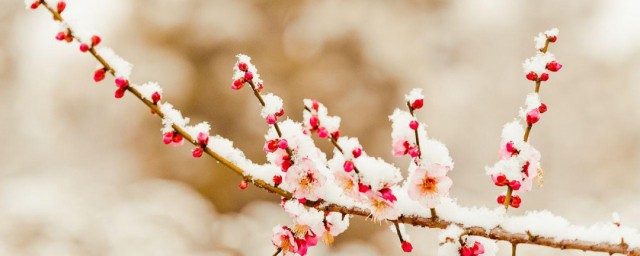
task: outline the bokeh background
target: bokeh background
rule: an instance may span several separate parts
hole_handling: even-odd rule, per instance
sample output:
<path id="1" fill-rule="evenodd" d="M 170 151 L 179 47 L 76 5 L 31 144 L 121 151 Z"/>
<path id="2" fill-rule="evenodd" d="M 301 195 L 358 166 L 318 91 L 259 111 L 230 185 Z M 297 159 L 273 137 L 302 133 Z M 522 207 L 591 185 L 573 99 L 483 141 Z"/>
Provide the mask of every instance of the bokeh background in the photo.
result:
<path id="1" fill-rule="evenodd" d="M 522 214 L 525 210 L 547 209 L 580 225 L 610 220 L 612 211 L 620 212 L 623 224 L 640 228 L 640 171 L 640 2 L 632 0 L 508 1 L 444 1 L 440 0 L 376 1 L 359 0 L 297 1 L 273 0 L 237 1 L 219 0 L 69 0 L 65 15 L 101 32 L 104 43 L 135 65 L 132 79 L 137 82 L 157 81 L 165 88 L 165 97 L 195 121 L 211 121 L 214 132 L 231 139 L 256 162 L 263 162 L 263 136 L 267 127 L 259 116 L 258 104 L 249 92 L 229 90 L 236 53 L 252 55 L 266 83 L 266 89 L 283 97 L 288 116 L 300 121 L 303 98 L 315 98 L 326 104 L 331 113 L 343 117 L 342 134 L 358 137 L 369 154 L 382 157 L 405 169 L 407 160 L 390 157 L 390 125 L 387 116 L 403 104 L 403 95 L 415 86 L 425 89 L 426 107 L 419 117 L 430 125 L 429 134 L 447 144 L 455 161 L 453 194 L 462 205 L 495 207 L 495 196 L 501 192 L 484 174 L 484 167 L 496 161 L 501 125 L 513 119 L 532 87 L 521 70 L 521 62 L 535 53 L 533 38 L 538 32 L 557 26 L 560 30 L 559 41 L 550 48 L 565 67 L 542 86 L 541 97 L 550 108 L 532 134 L 531 141 L 543 154 L 544 186 L 524 195 L 522 207 L 510 214 Z M 239 178 L 209 158 L 193 159 L 189 147 L 175 148 L 162 144 L 159 120 L 134 98 L 113 99 L 114 86 L 110 82 L 94 83 L 91 78 L 97 62 L 74 47 L 55 41 L 56 27 L 45 10 L 25 11 L 22 1 L 0 0 L 0 227 L 0 255 L 272 255 L 271 227 L 290 223 L 275 196 L 253 188 L 238 190 Z M 330 247 L 322 245 L 311 250 L 311 255 L 401 255 L 398 241 L 385 224 L 379 225 L 354 217 L 351 228 Z M 435 255 L 436 231 L 410 228 L 416 255 Z M 586 255 L 529 246 L 519 246 L 519 255 Z M 510 255 L 508 244 L 501 244 L 501 255 Z M 327 141 L 316 141 L 324 149 L 331 149 Z"/>

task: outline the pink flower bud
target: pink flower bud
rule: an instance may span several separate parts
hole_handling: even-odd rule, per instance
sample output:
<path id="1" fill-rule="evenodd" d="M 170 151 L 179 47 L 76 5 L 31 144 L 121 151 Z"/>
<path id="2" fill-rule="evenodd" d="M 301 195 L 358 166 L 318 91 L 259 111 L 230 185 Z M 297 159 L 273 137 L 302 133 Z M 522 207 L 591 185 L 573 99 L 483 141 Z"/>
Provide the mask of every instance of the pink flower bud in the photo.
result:
<path id="1" fill-rule="evenodd" d="M 281 110 L 277 112 L 276 115 L 278 117 L 282 117 L 283 116 L 285 112 L 284 113 L 284 109 L 279 109 Z"/>
<path id="2" fill-rule="evenodd" d="M 248 65 L 246 63 L 242 62 L 240 62 L 239 64 L 238 62 L 238 67 L 240 71 L 246 72 L 248 69 Z"/>
<path id="3" fill-rule="evenodd" d="M 327 138 L 328 136 L 328 132 L 326 128 L 324 127 L 320 127 L 318 130 L 318 136 L 321 138 Z"/>
<path id="4" fill-rule="evenodd" d="M 394 202 L 398 200 L 397 199 L 393 193 L 393 191 L 389 188 L 384 188 L 378 191 L 381 193 L 382 198 L 390 202 Z"/>
<path id="5" fill-rule="evenodd" d="M 473 253 L 473 249 L 469 247 L 468 247 L 465 246 L 460 249 L 460 256 L 477 256 Z"/>
<path id="6" fill-rule="evenodd" d="M 165 144 L 170 144 L 173 140 L 173 132 L 166 132 L 168 133 L 164 133 L 163 138 L 164 145 Z"/>
<path id="7" fill-rule="evenodd" d="M 247 188 L 249 184 L 246 180 L 242 180 L 239 184 L 239 188 L 242 190 L 246 189 Z"/>
<path id="8" fill-rule="evenodd" d="M 63 1 L 59 1 L 57 4 L 57 11 L 58 13 L 62 13 L 65 9 L 66 7 L 66 3 Z"/>
<path id="9" fill-rule="evenodd" d="M 289 168 L 293 165 L 293 162 L 290 160 L 285 160 L 282 165 L 281 168 L 281 169 L 283 172 L 287 172 Z"/>
<path id="10" fill-rule="evenodd" d="M 273 181 L 275 185 L 276 186 L 280 185 L 282 182 L 282 176 L 278 175 L 277 175 L 273 177 Z"/>
<path id="11" fill-rule="evenodd" d="M 309 121 L 310 126 L 314 129 L 316 129 L 319 125 L 319 120 L 317 116 L 312 116 Z"/>
<path id="12" fill-rule="evenodd" d="M 416 130 L 418 128 L 419 124 L 416 120 L 412 120 L 409 125 L 409 126 L 412 130 Z"/>
<path id="13" fill-rule="evenodd" d="M 243 87 L 245 82 L 244 78 L 240 78 L 235 80 L 234 81 L 231 87 L 231 88 L 235 90 L 239 90 Z"/>
<path id="14" fill-rule="evenodd" d="M 361 156 L 362 152 L 362 149 L 360 148 L 355 148 L 352 152 L 354 158 L 359 158 L 357 157 Z"/>
<path id="15" fill-rule="evenodd" d="M 340 132 L 341 131 L 337 130 L 335 131 L 330 134 L 333 139 L 338 140 L 340 136 Z"/>
<path id="16" fill-rule="evenodd" d="M 409 148 L 408 152 L 410 156 L 415 158 L 416 157 L 420 156 L 420 150 L 417 146 L 413 146 Z"/>
<path id="17" fill-rule="evenodd" d="M 288 143 L 286 139 L 281 139 L 278 143 L 278 147 L 281 149 L 287 149 L 288 147 Z"/>
<path id="18" fill-rule="evenodd" d="M 123 97 L 126 91 L 126 88 L 120 87 L 122 88 L 118 88 L 115 92 L 114 97 L 119 99 Z"/>
<path id="19" fill-rule="evenodd" d="M 174 144 L 178 144 L 181 145 L 181 144 L 183 140 L 183 139 L 182 135 L 176 132 L 174 132 L 173 142 Z"/>
<path id="20" fill-rule="evenodd" d="M 247 81 L 251 81 L 253 78 L 253 73 L 249 71 L 247 71 L 246 73 L 245 71 L 244 78 Z"/>
<path id="21" fill-rule="evenodd" d="M 552 72 L 556 72 L 560 70 L 561 69 L 563 65 L 555 61 L 552 61 L 548 63 L 547 62 L 546 69 Z"/>
<path id="22" fill-rule="evenodd" d="M 542 103 L 541 104 L 538 108 L 538 109 L 540 113 L 544 113 L 548 110 L 546 104 Z"/>
<path id="23" fill-rule="evenodd" d="M 415 100 L 412 104 L 411 102 L 411 107 L 414 109 L 419 109 L 423 107 L 424 101 L 423 99 L 419 99 Z"/>
<path id="24" fill-rule="evenodd" d="M 354 170 L 354 163 L 351 161 L 345 161 L 343 165 L 343 168 L 345 172 L 350 172 Z"/>
<path id="25" fill-rule="evenodd" d="M 522 201 L 520 197 L 517 195 L 513 195 L 511 198 L 510 202 L 510 206 L 514 208 L 519 208 L 520 205 Z"/>
<path id="26" fill-rule="evenodd" d="M 506 200 L 506 196 L 504 195 L 499 195 L 497 198 L 497 202 L 500 204 L 504 204 L 505 200 Z"/>
<path id="27" fill-rule="evenodd" d="M 527 79 L 531 81 L 537 81 L 538 77 L 538 75 L 534 72 L 529 72 L 526 76 Z"/>
<path id="28" fill-rule="evenodd" d="M 540 75 L 539 80 L 540 81 L 547 81 L 549 79 L 549 75 L 546 73 L 544 73 Z"/>
<path id="29" fill-rule="evenodd" d="M 538 109 L 533 109 L 527 114 L 526 119 L 527 123 L 530 125 L 534 124 L 538 122 L 540 118 L 540 113 Z"/>
<path id="30" fill-rule="evenodd" d="M 412 250 L 413 248 L 411 243 L 406 241 L 402 241 L 401 246 L 403 251 L 409 253 L 407 252 L 412 252 Z"/>
<path id="31" fill-rule="evenodd" d="M 94 80 L 95 82 L 99 82 L 103 80 L 105 77 L 106 72 L 104 68 L 103 68 L 96 70 L 94 74 Z"/>
<path id="32" fill-rule="evenodd" d="M 276 123 L 277 119 L 278 118 L 274 115 L 268 115 L 266 118 L 267 123 L 271 125 Z"/>
<path id="33" fill-rule="evenodd" d="M 270 141 L 266 141 L 264 146 L 263 149 L 266 152 L 275 152 L 277 149 L 278 141 L 276 140 L 268 140 Z"/>
<path id="34" fill-rule="evenodd" d="M 319 104 L 317 100 L 313 100 L 312 103 L 312 108 L 317 111 L 318 111 L 319 107 Z"/>
<path id="35" fill-rule="evenodd" d="M 126 79 L 122 77 L 119 77 L 115 79 L 115 85 L 121 88 L 125 88 L 129 86 L 129 81 Z"/>
<path id="36" fill-rule="evenodd" d="M 517 190 L 516 191 L 520 189 L 521 185 L 521 183 L 520 182 L 516 180 L 511 180 L 513 181 L 509 182 L 509 188 L 510 186 L 513 190 Z"/>
<path id="37" fill-rule="evenodd" d="M 197 147 L 192 150 L 192 156 L 196 158 L 200 158 L 203 154 L 204 150 L 202 147 Z"/>
<path id="38" fill-rule="evenodd" d="M 158 92 L 154 92 L 152 95 L 152 100 L 153 104 L 156 104 L 157 106 L 157 104 L 161 98 L 161 96 Z"/>
<path id="39" fill-rule="evenodd" d="M 507 152 L 508 152 L 512 154 L 517 154 L 518 152 L 518 150 L 514 147 L 514 143 L 511 141 L 510 141 L 506 144 L 506 148 Z"/>
<path id="40" fill-rule="evenodd" d="M 86 44 L 82 43 L 84 44 L 81 44 L 79 48 L 81 52 L 86 52 L 88 51 L 90 47 Z"/>
<path id="41" fill-rule="evenodd" d="M 359 183 L 358 185 L 358 189 L 360 193 L 365 193 L 371 190 L 371 187 L 362 183 Z"/>
<path id="42" fill-rule="evenodd" d="M 91 46 L 94 47 L 101 43 L 101 38 L 99 36 L 95 35 L 94 34 L 91 38 Z"/>
<path id="43" fill-rule="evenodd" d="M 494 182 L 496 186 L 504 186 L 509 184 L 509 182 L 505 175 L 502 174 L 496 177 Z"/>
<path id="44" fill-rule="evenodd" d="M 201 132 L 198 135 L 197 139 L 198 143 L 204 146 L 206 146 L 207 145 L 209 141 L 209 137 L 208 134 Z"/>
<path id="45" fill-rule="evenodd" d="M 59 41 L 65 40 L 67 36 L 66 32 L 60 32 L 58 33 L 57 33 L 55 38 Z"/>
<path id="46" fill-rule="evenodd" d="M 39 7 L 40 3 L 40 2 L 41 1 L 37 0 L 31 4 L 30 7 L 32 9 L 37 9 Z"/>
<path id="47" fill-rule="evenodd" d="M 475 242 L 472 249 L 473 249 L 474 255 L 480 255 L 485 253 L 484 246 L 479 242 Z"/>
<path id="48" fill-rule="evenodd" d="M 298 199 L 298 202 L 301 204 L 305 204 L 307 201 L 307 199 L 305 198 L 302 198 Z"/>

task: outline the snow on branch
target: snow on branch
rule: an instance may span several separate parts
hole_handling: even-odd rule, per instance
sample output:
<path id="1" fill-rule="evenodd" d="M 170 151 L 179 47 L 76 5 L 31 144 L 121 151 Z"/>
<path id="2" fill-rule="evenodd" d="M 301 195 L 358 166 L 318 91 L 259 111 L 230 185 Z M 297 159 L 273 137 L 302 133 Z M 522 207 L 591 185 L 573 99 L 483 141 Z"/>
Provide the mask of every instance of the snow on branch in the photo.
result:
<path id="1" fill-rule="evenodd" d="M 368 156 L 356 139 L 339 135 L 340 117 L 329 116 L 326 107 L 316 101 L 304 100 L 305 110 L 302 124 L 285 118 L 282 99 L 273 94 L 262 95 L 264 83 L 248 55 L 239 55 L 234 70 L 232 88 L 238 91 L 248 84 L 263 108 L 260 114 L 269 126 L 264 147 L 269 163 L 260 165 L 246 158 L 243 152 L 233 146 L 233 142 L 218 135 L 211 135 L 211 126 L 207 122 L 191 125 L 191 120 L 164 99 L 160 85 L 152 82 L 139 85 L 129 81 L 132 65 L 108 48 L 101 47 L 99 35 L 66 22 L 60 14 L 66 9 L 65 1 L 24 0 L 27 8 L 36 9 L 42 6 L 48 10 L 61 29 L 54 37 L 61 41 L 78 44 L 81 52 L 89 52 L 99 63 L 94 75 L 95 82 L 103 81 L 108 73 L 112 75 L 116 86 L 115 97 L 120 99 L 128 92 L 141 101 L 156 115 L 162 119 L 162 135 L 164 144 L 179 146 L 187 142 L 193 145 L 192 155 L 197 158 L 207 154 L 242 177 L 240 188 L 246 188 L 250 183 L 282 197 L 282 208 L 294 219 L 291 225 L 277 225 L 273 230 L 272 242 L 276 248 L 276 254 L 291 255 L 304 255 L 321 240 L 328 244 L 348 227 L 351 216 L 371 217 L 377 221 L 393 223 L 391 230 L 398 235 L 404 252 L 412 252 L 413 246 L 403 224 L 429 228 L 445 229 L 440 234 L 438 255 L 495 255 L 497 251 L 496 241 L 511 242 L 514 256 L 517 244 L 533 244 L 553 248 L 640 255 L 640 234 L 637 229 L 622 225 L 616 213 L 613 220 L 588 227 L 573 225 L 563 218 L 546 211 L 533 211 L 521 216 L 508 216 L 506 209 L 520 206 L 521 201 L 514 192 L 529 191 L 532 187 L 532 181 L 541 177 L 540 153 L 527 142 L 532 128 L 540 119 L 540 115 L 547 111 L 547 106 L 541 102 L 538 94 L 541 84 L 549 79 L 549 72 L 558 72 L 562 67 L 548 51 L 549 43 L 557 42 L 558 30 L 554 28 L 535 37 L 536 55 L 523 63 L 526 78 L 535 83 L 534 93 L 528 95 L 518 119 L 504 126 L 498 163 L 486 168 L 486 172 L 497 186 L 507 186 L 507 194 L 498 197 L 498 202 L 505 206 L 492 209 L 461 206 L 447 194 L 452 182 L 445 174 L 454 167 L 445 145 L 428 137 L 425 124 L 418 121 L 416 111 L 424 107 L 424 97 L 419 89 L 411 91 L 405 98 L 409 112 L 398 109 L 390 116 L 392 123 L 392 151 L 395 156 L 411 155 L 409 178 L 404 179 L 398 168 L 379 158 Z M 314 145 L 312 134 L 328 139 L 336 146 L 331 160 Z"/>

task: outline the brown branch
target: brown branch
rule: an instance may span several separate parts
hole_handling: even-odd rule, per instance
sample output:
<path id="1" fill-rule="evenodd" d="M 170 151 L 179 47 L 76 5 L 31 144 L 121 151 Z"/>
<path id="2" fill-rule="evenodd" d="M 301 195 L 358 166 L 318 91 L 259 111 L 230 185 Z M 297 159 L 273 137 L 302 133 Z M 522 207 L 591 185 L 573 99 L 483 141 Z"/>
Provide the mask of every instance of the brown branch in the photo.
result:
<path id="1" fill-rule="evenodd" d="M 505 209 L 508 210 L 510 205 L 511 200 L 513 191 L 513 189 L 508 185 L 507 191 L 505 199 L 504 204 Z M 533 125 L 534 124 L 528 124 L 526 128 L 525 133 L 523 139 L 524 142 L 527 142 L 529 138 Z M 551 42 L 549 38 L 546 39 L 544 48 L 540 50 L 542 53 L 546 53 Z M 537 80 L 535 83 L 535 87 L 534 91 L 535 93 L 539 93 L 540 88 L 541 84 L 541 81 Z"/>
<path id="2" fill-rule="evenodd" d="M 254 94 L 259 101 L 262 106 L 265 107 L 265 102 L 260 93 L 260 91 L 258 91 L 256 87 L 252 81 L 247 81 L 250 85 L 252 89 Z M 279 137 L 282 138 L 282 133 L 277 121 L 273 124 L 273 125 Z M 293 157 L 293 153 L 289 146 L 287 144 L 286 151 L 290 157 Z"/>
<path id="3" fill-rule="evenodd" d="M 490 230 L 479 227 L 463 227 L 463 228 L 468 235 L 478 236 L 501 241 L 505 241 L 514 244 L 529 244 L 561 249 L 573 249 L 587 251 L 624 254 L 640 256 L 640 248 L 629 248 L 628 244 L 624 243 L 617 244 L 607 243 L 596 243 L 578 240 L 558 240 L 553 237 L 549 237 L 535 236 L 535 240 L 530 238 L 534 236 L 529 232 L 524 234 L 520 233 L 514 233 L 507 231 L 500 227 L 496 227 Z M 291 193 L 280 188 L 271 185 L 259 179 L 254 179 L 243 170 L 225 158 L 205 147 L 204 151 L 218 162 L 224 165 L 244 179 L 252 182 L 255 186 L 288 199 L 292 198 Z M 427 228 L 431 228 L 444 229 L 451 225 L 456 225 L 462 227 L 463 224 L 446 221 L 442 219 L 430 218 L 415 216 L 400 216 L 396 222 Z M 313 207 L 321 211 L 342 213 L 344 215 L 348 214 L 356 216 L 368 217 L 372 214 L 367 210 L 356 207 L 346 207 L 334 204 L 328 204 L 320 200 L 315 202 L 308 201 L 304 204 L 308 207 Z M 132 87 L 128 87 L 127 90 L 142 102 L 161 118 L 163 118 L 164 114 L 157 105 L 142 97 L 139 91 Z M 116 73 L 114 69 L 93 49 L 90 54 L 107 69 L 112 75 Z M 173 123 L 172 127 L 189 142 L 197 146 L 199 145 L 186 131 Z M 42 5 L 51 12 L 56 20 L 64 21 L 62 17 L 43 0 Z"/>

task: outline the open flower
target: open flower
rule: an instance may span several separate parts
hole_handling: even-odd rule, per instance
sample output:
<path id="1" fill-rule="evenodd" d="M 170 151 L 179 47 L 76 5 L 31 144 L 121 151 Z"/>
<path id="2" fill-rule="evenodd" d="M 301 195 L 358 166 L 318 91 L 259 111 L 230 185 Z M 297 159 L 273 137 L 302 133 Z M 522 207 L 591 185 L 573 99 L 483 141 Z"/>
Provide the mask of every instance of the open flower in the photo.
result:
<path id="1" fill-rule="evenodd" d="M 292 255 L 298 252 L 298 246 L 295 240 L 294 234 L 289 227 L 285 226 L 275 226 L 273 230 L 272 242 L 276 247 L 281 249 L 284 255 Z"/>
<path id="2" fill-rule="evenodd" d="M 437 164 L 433 164 L 428 168 L 417 166 L 411 176 L 408 186 L 408 193 L 410 198 L 419 202 L 426 207 L 430 208 L 435 207 L 439 197 L 447 195 L 452 185 L 452 180 L 446 176 L 448 169 L 447 167 Z"/>
<path id="3" fill-rule="evenodd" d="M 312 160 L 304 158 L 295 163 L 288 171 L 289 171 L 285 178 L 287 183 L 293 188 L 293 197 L 300 199 L 316 200 L 322 196 L 322 187 L 324 184 L 326 179 L 318 170 Z"/>

